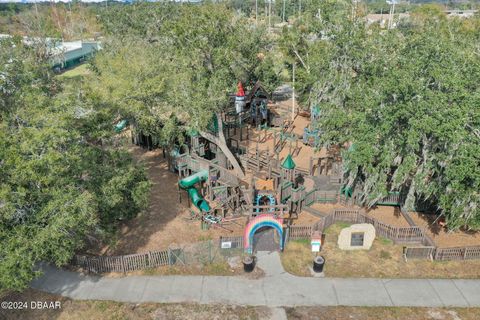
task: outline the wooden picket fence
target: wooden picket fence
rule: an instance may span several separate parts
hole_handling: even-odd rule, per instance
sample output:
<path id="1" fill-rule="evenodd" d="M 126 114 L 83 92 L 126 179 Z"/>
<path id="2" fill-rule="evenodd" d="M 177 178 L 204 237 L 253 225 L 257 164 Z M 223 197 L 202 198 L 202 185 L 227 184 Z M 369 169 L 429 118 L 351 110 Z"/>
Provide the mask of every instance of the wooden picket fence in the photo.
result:
<path id="1" fill-rule="evenodd" d="M 417 247 L 404 247 L 403 250 L 403 256 L 406 262 L 409 259 L 428 259 L 433 260 L 435 253 L 436 248 L 433 246 L 419 246 Z"/>
<path id="2" fill-rule="evenodd" d="M 163 251 L 152 251 L 144 253 L 116 256 L 97 256 L 75 255 L 72 262 L 72 265 L 79 267 L 88 272 L 95 273 L 126 272 L 139 270 L 143 270 L 149 268 L 153 268 L 170 264 L 170 253 L 168 249 Z"/>
<path id="3" fill-rule="evenodd" d="M 407 262 L 409 258 L 410 259 L 426 259 L 443 261 L 458 260 L 469 260 L 480 259 L 480 246 L 453 247 L 451 248 L 437 248 L 433 246 L 425 246 L 421 247 L 404 247 L 403 252 L 404 258 Z"/>
<path id="4" fill-rule="evenodd" d="M 312 225 L 293 225 L 289 227 L 288 238 L 287 240 L 291 240 L 308 239 L 312 236 L 313 229 Z"/>
<path id="5" fill-rule="evenodd" d="M 465 246 L 467 247 L 444 248 L 436 248 L 434 259 L 437 260 L 467 260 L 480 259 L 480 246 Z"/>
<path id="6" fill-rule="evenodd" d="M 315 202 L 324 203 L 337 203 L 338 201 L 339 192 L 337 191 L 328 191 L 316 190 L 315 195 Z"/>
<path id="7" fill-rule="evenodd" d="M 375 228 L 377 235 L 390 239 L 396 243 L 416 243 L 421 244 L 425 234 L 423 229 L 417 226 L 403 227 L 399 227 L 390 225 L 373 218 L 367 216 L 361 211 L 357 209 L 335 209 L 328 215 L 320 219 L 319 221 L 312 225 L 291 225 L 289 232 L 290 239 L 295 239 L 310 238 L 313 232 L 318 230 L 322 232 L 327 228 L 336 222 L 359 223 L 367 223 L 372 224 Z"/>

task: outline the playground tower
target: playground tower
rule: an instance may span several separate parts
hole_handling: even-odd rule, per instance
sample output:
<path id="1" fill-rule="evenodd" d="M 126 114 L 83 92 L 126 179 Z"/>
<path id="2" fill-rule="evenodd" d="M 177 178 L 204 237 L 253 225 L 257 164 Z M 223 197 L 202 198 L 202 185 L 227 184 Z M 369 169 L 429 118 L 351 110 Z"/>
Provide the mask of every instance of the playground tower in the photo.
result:
<path id="1" fill-rule="evenodd" d="M 235 109 L 237 114 L 239 114 L 243 111 L 246 104 L 245 97 L 245 93 L 241 82 L 238 82 L 237 89 L 238 87 L 237 93 L 235 97 Z"/>
<path id="2" fill-rule="evenodd" d="M 295 169 L 296 165 L 293 159 L 291 154 L 288 154 L 288 155 L 283 162 L 281 166 L 282 170 L 282 177 L 283 181 L 286 181 L 293 182 L 295 178 Z"/>

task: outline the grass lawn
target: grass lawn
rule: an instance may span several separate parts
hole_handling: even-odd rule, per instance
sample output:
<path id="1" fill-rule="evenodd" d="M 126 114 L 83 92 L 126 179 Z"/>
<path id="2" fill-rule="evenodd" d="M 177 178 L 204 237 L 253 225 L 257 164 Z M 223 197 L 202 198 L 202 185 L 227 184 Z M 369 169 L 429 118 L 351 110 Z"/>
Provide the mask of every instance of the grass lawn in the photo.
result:
<path id="1" fill-rule="evenodd" d="M 286 308 L 287 316 L 289 320 L 337 319 L 374 320 L 428 320 L 477 320 L 480 311 L 479 308 L 420 308 L 398 307 L 302 307 L 298 308 Z"/>
<path id="2" fill-rule="evenodd" d="M 86 63 L 83 63 L 73 68 L 69 69 L 62 73 L 58 75 L 58 78 L 65 80 L 77 80 L 86 76 L 90 74 L 91 73 Z"/>
<path id="3" fill-rule="evenodd" d="M 16 293 L 5 298 L 6 301 L 28 301 L 61 301 L 61 308 L 56 310 L 23 310 L 0 312 L 0 319 L 11 320 L 48 320 L 52 319 L 61 320 L 145 320 L 149 319 L 162 320 L 191 320 L 230 319 L 234 320 L 249 319 L 257 319 L 261 320 L 274 319 L 270 309 L 266 307 L 257 307 L 235 306 L 218 304 L 214 305 L 202 305 L 190 303 L 180 304 L 171 304 L 149 303 L 138 304 L 107 301 L 78 301 L 30 289 L 20 293 Z M 294 308 L 285 308 L 288 319 L 292 320 L 335 319 L 380 320 L 422 320 L 426 319 L 443 320 L 477 320 L 480 308 L 418 308 L 396 307 L 296 307 Z"/>
<path id="4" fill-rule="evenodd" d="M 188 265 L 184 266 L 180 265 L 168 266 L 164 266 L 152 269 L 149 269 L 137 272 L 132 272 L 131 275 L 198 275 L 229 276 L 242 276 L 251 279 L 257 279 L 264 276 L 264 271 L 257 267 L 250 273 L 245 273 L 241 259 L 235 268 L 231 268 L 226 261 L 216 261 L 212 263 L 208 263 L 201 266 L 195 265 Z M 123 276 L 123 274 L 119 274 L 117 275 Z"/>
<path id="5" fill-rule="evenodd" d="M 326 261 L 324 270 L 327 277 L 368 277 L 391 278 L 480 278 L 480 261 L 442 261 L 414 260 L 404 261 L 402 255 L 403 246 L 394 244 L 389 239 L 377 238 L 370 250 L 344 251 L 338 249 L 337 242 L 340 230 L 349 225 L 344 223 L 336 223 L 326 230 L 325 241 L 320 254 L 325 257 Z M 310 241 L 292 241 L 287 244 L 284 252 L 281 256 L 284 267 L 290 273 L 302 276 L 310 276 L 309 268 L 312 264 L 313 255 L 310 251 Z"/>
<path id="6" fill-rule="evenodd" d="M 121 320 L 125 319 L 138 320 L 156 319 L 167 320 L 187 319 L 196 320 L 225 319 L 268 319 L 269 311 L 267 308 L 259 307 L 253 307 L 218 305 L 182 304 L 171 304 L 149 303 L 139 304 L 114 302 L 110 301 L 89 301 L 73 300 L 59 296 L 45 293 L 38 291 L 29 289 L 24 292 L 7 297 L 7 301 L 61 301 L 61 309 L 57 310 L 34 310 L 30 309 L 26 310 L 8 311 L 2 314 L 0 310 L 0 319 L 13 320 L 44 320 L 49 320 L 53 319 L 60 320 Z"/>

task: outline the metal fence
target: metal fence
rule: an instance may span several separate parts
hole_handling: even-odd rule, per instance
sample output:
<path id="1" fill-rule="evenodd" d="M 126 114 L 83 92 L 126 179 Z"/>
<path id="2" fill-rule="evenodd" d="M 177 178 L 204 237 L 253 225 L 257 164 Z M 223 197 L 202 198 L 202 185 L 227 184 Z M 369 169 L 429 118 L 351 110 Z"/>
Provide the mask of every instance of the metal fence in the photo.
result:
<path id="1" fill-rule="evenodd" d="M 219 241 L 219 245 L 221 249 L 237 249 L 235 248 L 243 249 L 244 247 L 244 240 L 243 236 L 238 236 L 228 237 L 221 236 Z"/>

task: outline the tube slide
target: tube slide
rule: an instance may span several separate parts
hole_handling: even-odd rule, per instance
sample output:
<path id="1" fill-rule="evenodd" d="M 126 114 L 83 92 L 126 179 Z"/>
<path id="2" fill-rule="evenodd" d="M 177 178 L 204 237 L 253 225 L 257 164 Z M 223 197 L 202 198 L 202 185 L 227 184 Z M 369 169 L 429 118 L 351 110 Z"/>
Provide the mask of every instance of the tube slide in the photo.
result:
<path id="1" fill-rule="evenodd" d="M 196 184 L 203 181 L 207 180 L 208 176 L 208 170 L 202 170 L 179 181 L 179 186 L 187 191 L 192 202 L 200 211 L 204 212 L 208 212 L 210 209 L 208 202 L 202 197 L 198 191 L 194 186 Z"/>

